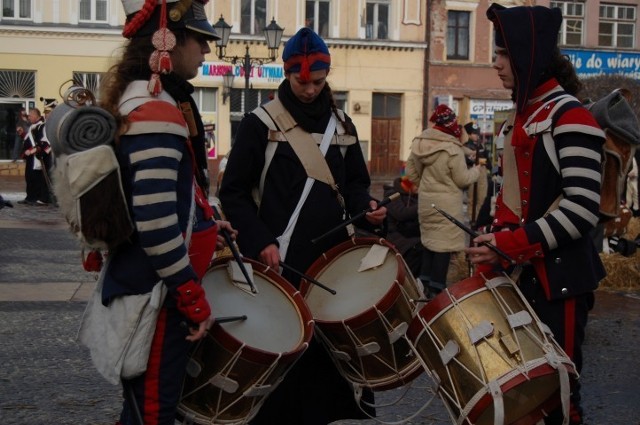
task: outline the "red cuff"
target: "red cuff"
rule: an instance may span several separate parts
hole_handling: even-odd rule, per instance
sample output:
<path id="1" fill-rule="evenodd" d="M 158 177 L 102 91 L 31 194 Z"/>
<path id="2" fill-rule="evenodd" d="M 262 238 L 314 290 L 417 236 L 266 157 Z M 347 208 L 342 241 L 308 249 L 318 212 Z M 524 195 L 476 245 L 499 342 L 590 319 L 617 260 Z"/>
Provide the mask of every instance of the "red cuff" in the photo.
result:
<path id="1" fill-rule="evenodd" d="M 198 284 L 192 280 L 179 286 L 176 290 L 174 297 L 177 302 L 177 306 L 178 310 L 194 323 L 200 323 L 207 319 L 211 314 L 211 310 L 208 302 L 206 298 L 204 289 Z"/>
<path id="2" fill-rule="evenodd" d="M 521 228 L 514 231 L 502 231 L 494 233 L 496 241 L 496 246 L 510 256 L 517 264 L 521 264 L 531 260 L 533 258 L 540 258 L 544 257 L 544 253 L 542 249 L 542 245 L 539 243 L 530 244 L 525 231 Z M 501 258 L 502 265 L 507 268 L 510 264 L 506 260 Z"/>

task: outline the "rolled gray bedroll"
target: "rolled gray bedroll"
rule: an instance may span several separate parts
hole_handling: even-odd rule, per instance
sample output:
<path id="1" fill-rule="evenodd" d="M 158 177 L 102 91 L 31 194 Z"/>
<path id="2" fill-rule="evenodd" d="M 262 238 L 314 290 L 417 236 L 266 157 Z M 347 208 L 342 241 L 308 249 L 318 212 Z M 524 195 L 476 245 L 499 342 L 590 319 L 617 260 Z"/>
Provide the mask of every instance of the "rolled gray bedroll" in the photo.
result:
<path id="1" fill-rule="evenodd" d="M 62 103 L 55 108 L 48 117 L 45 126 L 46 134 L 54 152 L 58 156 L 64 154 L 68 155 L 102 145 L 113 141 L 116 133 L 116 122 L 113 116 L 103 108 L 88 105 L 75 107 Z"/>

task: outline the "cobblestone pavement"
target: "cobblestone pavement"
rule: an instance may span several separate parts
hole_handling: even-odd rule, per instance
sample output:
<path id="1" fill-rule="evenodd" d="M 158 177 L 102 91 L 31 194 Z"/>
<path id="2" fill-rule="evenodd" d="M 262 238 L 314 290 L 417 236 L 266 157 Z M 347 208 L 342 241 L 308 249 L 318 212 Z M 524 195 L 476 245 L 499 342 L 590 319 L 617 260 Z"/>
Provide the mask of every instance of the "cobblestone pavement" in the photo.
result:
<path id="1" fill-rule="evenodd" d="M 34 288 L 44 300 L 39 302 L 7 300 L 0 303 L 0 425 L 96 424 L 114 425 L 121 404 L 119 387 L 111 385 L 98 375 L 91 363 L 87 350 L 74 340 L 84 306 L 84 298 L 73 293 L 61 301 L 53 301 L 63 285 L 92 284 L 93 276 L 83 271 L 79 262 L 79 247 L 61 220 L 56 209 L 48 207 L 28 207 L 16 204 L 14 208 L 0 210 L 0 296 L 14 288 Z M 582 377 L 584 405 L 587 425 L 640 425 L 640 405 L 637 401 L 640 390 L 640 297 L 636 294 L 626 294 L 598 291 L 596 308 L 591 312 L 585 347 L 585 364 Z M 398 391 L 377 393 L 377 403 L 389 403 L 399 397 L 398 404 L 378 409 L 384 421 L 398 421 L 408 417 L 419 409 L 431 395 L 428 382 L 424 375 L 413 382 L 413 387 L 405 395 L 398 395 Z M 432 404 L 407 424 L 443 425 L 452 424 L 440 400 L 436 399 Z M 375 420 L 342 420 L 333 425 L 375 425 Z M 15 202 L 22 195 L 2 193 L 2 194 Z"/>

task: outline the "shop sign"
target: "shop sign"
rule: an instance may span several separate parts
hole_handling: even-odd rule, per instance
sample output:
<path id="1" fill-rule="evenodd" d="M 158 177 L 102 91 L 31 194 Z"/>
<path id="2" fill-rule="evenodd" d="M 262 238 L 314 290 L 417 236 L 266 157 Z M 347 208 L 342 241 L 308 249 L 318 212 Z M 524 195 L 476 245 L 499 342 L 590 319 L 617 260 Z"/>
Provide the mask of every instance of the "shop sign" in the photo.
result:
<path id="1" fill-rule="evenodd" d="M 245 75 L 244 68 L 240 65 L 235 65 L 224 62 L 206 62 L 199 68 L 199 77 L 203 80 L 222 82 L 223 76 L 229 71 L 233 72 L 234 77 L 244 79 Z M 284 71 L 282 65 L 274 64 L 268 64 L 264 65 L 254 65 L 251 69 L 250 77 L 253 83 L 280 83 L 284 78 Z"/>
<path id="2" fill-rule="evenodd" d="M 471 99 L 470 102 L 470 118 L 479 126 L 482 133 L 493 133 L 494 127 L 493 119 L 495 112 L 511 109 L 513 106 L 513 102 L 502 100 L 493 100 Z"/>
<path id="3" fill-rule="evenodd" d="M 579 77 L 591 77 L 599 75 L 620 75 L 635 79 L 640 79 L 640 53 L 634 52 L 599 51 L 587 50 L 579 50 L 563 49 L 562 53 L 568 56 L 574 66 Z"/>

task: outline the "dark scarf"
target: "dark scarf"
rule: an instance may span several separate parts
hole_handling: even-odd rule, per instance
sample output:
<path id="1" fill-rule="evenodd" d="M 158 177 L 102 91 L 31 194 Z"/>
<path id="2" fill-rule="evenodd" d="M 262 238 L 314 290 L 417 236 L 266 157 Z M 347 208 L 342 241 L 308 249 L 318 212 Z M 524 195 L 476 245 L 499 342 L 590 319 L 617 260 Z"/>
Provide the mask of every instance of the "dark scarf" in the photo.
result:
<path id="1" fill-rule="evenodd" d="M 324 133 L 328 123 L 332 111 L 328 92 L 326 86 L 317 98 L 311 103 L 304 103 L 299 101 L 297 97 L 293 94 L 289 81 L 285 79 L 278 88 L 278 96 L 283 105 L 301 127 L 308 132 L 313 133 Z"/>
<path id="2" fill-rule="evenodd" d="M 191 141 L 197 166 L 196 178 L 199 185 L 208 193 L 209 185 L 207 158 L 204 126 L 196 103 L 191 95 L 194 91 L 194 87 L 190 83 L 173 73 L 161 75 L 161 80 L 163 85 L 163 89 L 171 95 L 176 100 L 178 104 L 186 102 L 190 103 L 192 109 L 197 131 L 197 135 L 191 137 Z"/>

